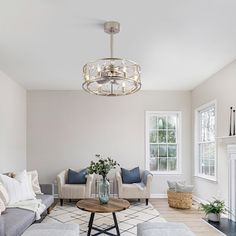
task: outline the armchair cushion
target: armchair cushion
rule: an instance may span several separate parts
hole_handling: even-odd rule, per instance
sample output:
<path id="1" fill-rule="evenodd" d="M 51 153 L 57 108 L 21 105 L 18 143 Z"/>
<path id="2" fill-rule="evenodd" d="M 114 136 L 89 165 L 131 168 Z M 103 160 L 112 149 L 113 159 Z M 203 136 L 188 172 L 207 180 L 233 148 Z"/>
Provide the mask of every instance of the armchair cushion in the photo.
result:
<path id="1" fill-rule="evenodd" d="M 121 169 L 122 182 L 125 184 L 141 183 L 139 182 L 141 182 L 140 173 L 139 167 L 136 167 L 136 168 L 129 170 L 122 168 Z"/>

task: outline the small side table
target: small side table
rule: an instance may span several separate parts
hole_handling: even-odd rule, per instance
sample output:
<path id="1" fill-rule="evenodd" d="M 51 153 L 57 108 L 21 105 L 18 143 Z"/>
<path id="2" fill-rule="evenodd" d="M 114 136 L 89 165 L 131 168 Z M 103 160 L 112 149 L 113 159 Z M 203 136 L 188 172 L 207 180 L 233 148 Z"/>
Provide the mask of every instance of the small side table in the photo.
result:
<path id="1" fill-rule="evenodd" d="M 76 205 L 79 209 L 90 212 L 91 214 L 88 226 L 88 231 L 87 236 L 91 236 L 91 230 L 93 229 L 99 232 L 94 235 L 104 234 L 116 236 L 115 235 L 107 231 L 109 231 L 114 228 L 116 228 L 117 235 L 120 235 L 120 233 L 116 216 L 116 212 L 122 211 L 127 209 L 130 205 L 130 203 L 126 200 L 121 199 L 111 198 L 107 204 L 105 204 L 101 205 L 98 199 L 90 198 L 92 199 L 86 199 L 78 201 Z M 106 229 L 101 229 L 93 226 L 93 222 L 95 214 L 96 213 L 112 213 L 114 222 L 114 225 Z"/>

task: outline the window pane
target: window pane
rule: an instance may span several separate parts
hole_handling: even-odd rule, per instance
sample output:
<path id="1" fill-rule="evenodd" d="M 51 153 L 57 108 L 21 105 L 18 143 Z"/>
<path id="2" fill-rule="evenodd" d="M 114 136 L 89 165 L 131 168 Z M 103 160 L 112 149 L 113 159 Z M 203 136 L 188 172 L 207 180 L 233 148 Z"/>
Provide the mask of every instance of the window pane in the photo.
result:
<path id="1" fill-rule="evenodd" d="M 174 116 L 168 116 L 168 129 L 176 129 L 177 120 L 177 116 L 176 115 Z"/>
<path id="2" fill-rule="evenodd" d="M 172 113 L 162 113 L 154 112 L 148 114 L 148 119 L 149 125 L 148 123 L 149 130 L 147 130 L 149 138 L 147 140 L 149 147 L 149 161 L 148 159 L 149 165 L 149 169 L 152 171 L 176 171 L 177 167 L 178 159 L 177 161 L 178 155 L 178 141 L 177 136 L 178 128 L 178 119 L 179 115 Z"/>
<path id="3" fill-rule="evenodd" d="M 202 142 L 209 141 L 214 141 L 215 139 L 215 107 L 210 107 L 210 108 L 204 111 L 200 112 L 200 141 L 204 141 Z"/>
<path id="4" fill-rule="evenodd" d="M 158 133 L 158 140 L 159 138 L 158 142 L 161 143 L 166 143 L 167 139 L 166 141 L 167 138 L 166 136 L 168 136 L 166 134 L 168 133 L 164 130 L 159 130 Z"/>
<path id="5" fill-rule="evenodd" d="M 199 148 L 199 154 L 200 158 L 209 159 L 214 159 L 215 157 L 215 143 L 201 143 L 203 144 L 198 144 L 200 145 Z"/>
<path id="6" fill-rule="evenodd" d="M 177 145 L 168 145 L 168 156 L 171 157 L 176 157 L 177 149 Z"/>
<path id="7" fill-rule="evenodd" d="M 174 131 L 168 131 L 168 143 L 176 143 L 176 132 Z"/>
<path id="8" fill-rule="evenodd" d="M 150 131 L 150 135 L 149 139 L 150 143 L 157 143 L 157 131 L 153 130 L 155 131 Z"/>
<path id="9" fill-rule="evenodd" d="M 150 144 L 150 157 L 158 157 L 158 145 L 156 144 Z"/>
<path id="10" fill-rule="evenodd" d="M 168 170 L 171 171 L 175 171 L 176 169 L 176 158 L 168 158 Z"/>
<path id="11" fill-rule="evenodd" d="M 151 116 L 149 122 L 150 129 L 156 129 L 157 127 L 157 117 L 155 116 Z"/>
<path id="12" fill-rule="evenodd" d="M 167 145 L 161 145 L 163 144 L 159 145 L 159 157 L 167 157 Z"/>
<path id="13" fill-rule="evenodd" d="M 209 163 L 210 167 L 209 165 L 209 172 L 211 173 L 208 173 L 212 176 L 216 175 L 215 174 L 215 160 L 210 160 Z"/>
<path id="14" fill-rule="evenodd" d="M 158 159 L 156 158 L 151 158 L 150 161 L 150 171 L 157 171 L 158 169 Z"/>
<path id="15" fill-rule="evenodd" d="M 166 129 L 166 117 L 158 117 L 158 129 Z"/>
<path id="16" fill-rule="evenodd" d="M 167 159 L 165 158 L 161 158 L 163 157 L 159 158 L 159 170 L 162 171 L 167 171 Z"/>
<path id="17" fill-rule="evenodd" d="M 209 146 L 209 158 L 211 159 L 215 159 L 215 143 L 210 143 Z"/>
<path id="18" fill-rule="evenodd" d="M 201 168 L 202 174 L 207 175 L 211 174 L 209 172 L 209 161 L 205 159 L 202 159 L 201 162 Z"/>

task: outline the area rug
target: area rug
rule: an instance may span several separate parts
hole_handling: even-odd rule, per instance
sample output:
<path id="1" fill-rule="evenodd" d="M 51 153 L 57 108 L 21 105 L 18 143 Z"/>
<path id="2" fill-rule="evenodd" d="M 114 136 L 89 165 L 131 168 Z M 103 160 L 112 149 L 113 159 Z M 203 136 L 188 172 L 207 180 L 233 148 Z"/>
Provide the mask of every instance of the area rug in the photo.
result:
<path id="1" fill-rule="evenodd" d="M 117 218 L 119 226 L 120 232 L 122 236 L 137 235 L 137 224 L 144 222 L 166 222 L 166 220 L 159 216 L 159 212 L 150 204 L 147 206 L 141 202 L 131 203 L 130 208 L 121 212 L 116 213 Z M 81 210 L 76 207 L 74 203 L 65 203 L 64 206 L 56 205 L 49 215 L 43 220 L 43 223 L 75 223 L 79 224 L 80 228 L 80 235 L 83 236 L 87 235 L 88 224 L 90 213 Z M 113 221 L 112 214 L 109 213 L 105 214 L 95 214 L 94 224 L 93 225 L 97 227 L 105 229 L 112 225 L 113 225 Z M 108 231 L 115 234 L 116 233 L 115 229 Z M 93 230 L 92 235 L 98 232 Z"/>

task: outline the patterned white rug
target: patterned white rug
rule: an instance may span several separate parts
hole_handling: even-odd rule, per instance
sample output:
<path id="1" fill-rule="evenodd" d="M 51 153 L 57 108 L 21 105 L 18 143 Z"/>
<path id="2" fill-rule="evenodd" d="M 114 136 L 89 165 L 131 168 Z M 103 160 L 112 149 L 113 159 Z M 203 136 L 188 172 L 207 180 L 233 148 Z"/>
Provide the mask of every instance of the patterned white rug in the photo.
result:
<path id="1" fill-rule="evenodd" d="M 166 220 L 159 216 L 159 212 L 150 204 L 146 207 L 145 203 L 139 202 L 131 203 L 130 208 L 121 212 L 116 213 L 117 218 L 120 231 L 122 236 L 130 236 L 137 235 L 137 229 L 136 227 L 138 223 L 147 222 L 166 222 Z M 76 223 L 80 225 L 80 235 L 83 236 L 87 235 L 88 223 L 90 217 L 90 213 L 81 210 L 76 207 L 74 203 L 65 203 L 64 206 L 57 205 L 51 212 L 51 214 L 46 217 L 43 221 L 43 223 Z M 95 214 L 95 217 L 93 225 L 99 228 L 107 228 L 112 225 L 113 225 L 113 221 L 112 214 Z M 115 234 L 116 233 L 115 229 L 108 231 Z M 92 235 L 98 232 L 93 230 L 92 230 Z M 100 235 L 105 235 L 104 233 Z"/>

